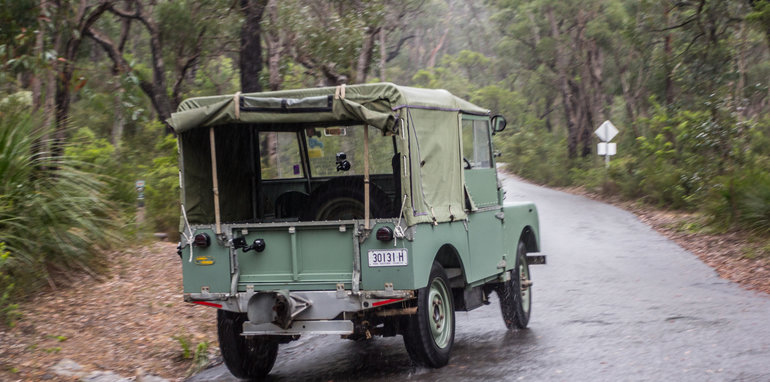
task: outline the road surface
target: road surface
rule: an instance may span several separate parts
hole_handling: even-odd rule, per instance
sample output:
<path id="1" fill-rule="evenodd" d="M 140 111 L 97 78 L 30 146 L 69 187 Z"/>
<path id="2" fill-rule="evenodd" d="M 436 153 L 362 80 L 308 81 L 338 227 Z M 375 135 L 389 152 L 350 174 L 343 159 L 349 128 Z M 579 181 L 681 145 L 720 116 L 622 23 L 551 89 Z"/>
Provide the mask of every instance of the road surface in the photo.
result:
<path id="1" fill-rule="evenodd" d="M 537 203 L 540 214 L 542 252 L 548 256 L 548 266 L 531 266 L 534 282 L 533 309 L 529 330 L 509 331 L 504 326 L 496 299 L 489 305 L 468 313 L 458 312 L 453 356 L 448 366 L 436 370 L 411 366 L 400 336 L 360 342 L 342 340 L 335 336 L 311 336 L 282 346 L 269 380 L 278 381 L 314 380 L 329 381 L 353 380 L 480 381 L 770 381 L 770 296 L 742 289 L 723 279 L 696 257 L 641 223 L 633 214 L 603 203 L 505 178 L 506 200 L 531 200 Z M 194 376 L 189 381 L 236 381 L 223 365 Z"/>

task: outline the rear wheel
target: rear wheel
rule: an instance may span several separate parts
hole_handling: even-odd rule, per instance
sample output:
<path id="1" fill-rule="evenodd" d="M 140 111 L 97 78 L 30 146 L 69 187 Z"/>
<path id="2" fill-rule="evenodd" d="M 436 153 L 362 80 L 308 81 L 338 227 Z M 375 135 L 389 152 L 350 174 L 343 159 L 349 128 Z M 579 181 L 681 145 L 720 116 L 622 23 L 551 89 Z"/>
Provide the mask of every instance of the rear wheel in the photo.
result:
<path id="1" fill-rule="evenodd" d="M 454 338 L 455 329 L 454 310 L 452 296 L 448 283 L 446 272 L 440 264 L 434 262 L 430 274 L 428 286 L 419 290 L 417 298 L 418 305 L 416 314 L 409 316 L 407 328 L 404 334 L 404 342 L 410 356 L 415 363 L 426 366 L 437 368 L 446 365 L 449 360 Z"/>
<path id="2" fill-rule="evenodd" d="M 253 380 L 260 380 L 266 377 L 274 365 L 277 356 L 278 342 L 273 338 L 266 336 L 253 336 L 247 337 L 241 336 L 243 324 L 246 320 L 246 314 L 231 312 L 219 309 L 217 314 L 219 343 L 224 362 L 230 372 L 237 378 Z"/>
<path id="3" fill-rule="evenodd" d="M 510 329 L 514 327 L 522 329 L 527 327 L 531 312 L 531 300 L 532 296 L 530 275 L 526 255 L 526 247 L 523 242 L 519 242 L 515 262 L 515 266 L 511 273 L 511 279 L 497 286 L 496 291 L 500 300 L 501 310 L 506 327 Z"/>

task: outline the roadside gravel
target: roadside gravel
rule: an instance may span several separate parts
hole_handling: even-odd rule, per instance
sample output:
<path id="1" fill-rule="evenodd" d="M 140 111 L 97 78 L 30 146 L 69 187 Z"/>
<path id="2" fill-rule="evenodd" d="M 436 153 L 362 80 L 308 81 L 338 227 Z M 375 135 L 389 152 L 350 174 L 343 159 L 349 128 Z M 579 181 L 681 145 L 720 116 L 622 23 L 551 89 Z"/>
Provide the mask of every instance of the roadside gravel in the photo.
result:
<path id="1" fill-rule="evenodd" d="M 114 259 L 110 273 L 100 280 L 84 276 L 71 287 L 43 292 L 20 304 L 22 317 L 14 328 L 9 329 L 0 325 L 0 381 L 75 380 L 56 374 L 51 368 L 62 360 L 69 359 L 83 367 L 83 373 L 109 371 L 125 377 L 134 377 L 139 373 L 159 376 L 171 380 L 182 380 L 193 365 L 193 360 L 184 358 L 183 343 L 187 346 L 192 356 L 199 344 L 208 344 L 208 349 L 201 353 L 213 359 L 218 348 L 216 340 L 215 309 L 184 303 L 182 297 L 182 281 L 179 257 L 174 243 L 158 242 L 147 246 L 126 249 L 108 254 Z"/>

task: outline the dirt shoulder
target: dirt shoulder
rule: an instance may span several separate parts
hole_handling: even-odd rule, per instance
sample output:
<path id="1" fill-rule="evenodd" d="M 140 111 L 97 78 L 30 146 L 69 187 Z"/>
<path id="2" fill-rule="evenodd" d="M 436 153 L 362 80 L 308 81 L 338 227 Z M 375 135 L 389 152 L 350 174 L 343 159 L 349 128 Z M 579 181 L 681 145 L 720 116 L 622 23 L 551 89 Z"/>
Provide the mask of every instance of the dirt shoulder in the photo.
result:
<path id="1" fill-rule="evenodd" d="M 770 239 L 757 237 L 744 232 L 709 233 L 705 226 L 705 218 L 695 213 L 663 210 L 590 192 L 580 188 L 562 188 L 561 191 L 580 195 L 617 206 L 636 214 L 642 222 L 647 224 L 660 233 L 696 255 L 705 263 L 713 268 L 723 278 L 739 284 L 744 288 L 770 294 Z"/>
<path id="2" fill-rule="evenodd" d="M 208 344 L 208 349 L 203 352 L 211 356 L 216 352 L 216 309 L 184 303 L 182 297 L 181 261 L 173 243 L 159 242 L 143 247 L 126 249 L 111 254 L 116 265 L 102 281 L 84 277 L 72 287 L 42 293 L 19 306 L 22 317 L 14 328 L 10 329 L 0 326 L 0 381 L 74 380 L 55 375 L 49 369 L 63 359 L 70 359 L 82 366 L 85 372 L 98 371 L 111 371 L 125 377 L 135 376 L 139 367 L 145 373 L 177 381 L 185 377 L 194 361 L 183 358 L 185 345 L 193 355 L 199 344 Z"/>

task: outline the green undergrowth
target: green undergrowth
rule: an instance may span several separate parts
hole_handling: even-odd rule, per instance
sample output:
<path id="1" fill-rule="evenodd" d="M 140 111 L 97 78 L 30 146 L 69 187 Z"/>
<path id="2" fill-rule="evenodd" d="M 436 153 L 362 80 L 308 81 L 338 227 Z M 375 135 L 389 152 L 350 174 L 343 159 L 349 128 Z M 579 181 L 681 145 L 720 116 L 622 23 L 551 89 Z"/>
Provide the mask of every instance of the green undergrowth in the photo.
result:
<path id="1" fill-rule="evenodd" d="M 23 103 L 7 99 L 0 109 L 0 177 L 3 181 L 0 185 L 0 241 L 5 244 L 0 269 L 0 296 L 3 300 L 0 307 L 7 320 L 14 305 L 10 303 L 18 296 L 34 292 L 44 284 L 55 285 L 69 282 L 72 274 L 80 272 L 96 275 L 105 267 L 103 252 L 121 239 L 123 226 L 118 205 L 111 200 L 110 177 L 104 174 L 100 166 L 71 156 L 52 154 L 50 136 Z"/>
<path id="2" fill-rule="evenodd" d="M 561 187 L 581 187 L 605 196 L 630 201 L 637 201 L 652 207 L 693 213 L 691 220 L 672 228 L 689 232 L 717 233 L 732 231 L 740 231 L 762 238 L 770 237 L 770 133 L 770 118 L 741 122 L 726 104 L 714 103 L 709 110 L 672 110 L 653 103 L 652 113 L 647 117 L 637 119 L 636 124 L 640 136 L 633 138 L 627 130 L 618 137 L 618 155 L 613 157 L 606 168 L 603 158 L 593 155 L 571 159 L 566 155 L 565 140 L 556 130 L 553 134 L 537 124 L 515 128 L 495 140 L 510 171 L 539 184 Z"/>

